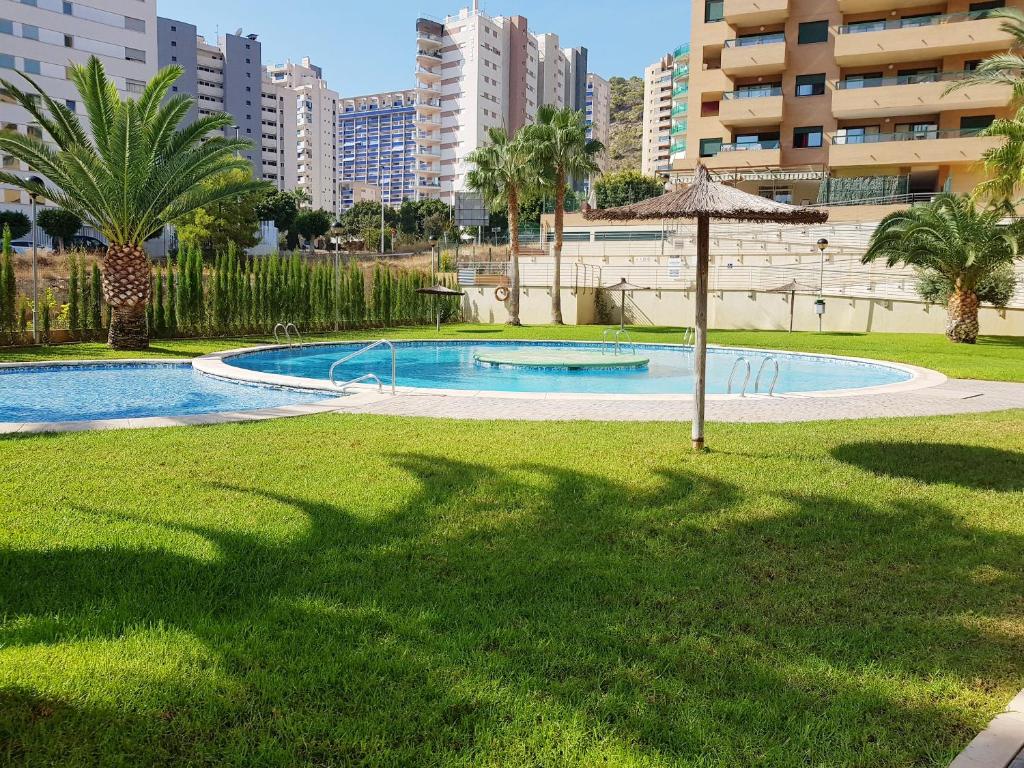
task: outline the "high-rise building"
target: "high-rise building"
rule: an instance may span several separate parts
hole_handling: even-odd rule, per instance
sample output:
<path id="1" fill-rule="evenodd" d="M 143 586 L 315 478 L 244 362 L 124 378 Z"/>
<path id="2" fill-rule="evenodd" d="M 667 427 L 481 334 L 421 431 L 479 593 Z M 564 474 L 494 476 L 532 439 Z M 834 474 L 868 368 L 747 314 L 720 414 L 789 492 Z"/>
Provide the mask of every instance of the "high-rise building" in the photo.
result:
<path id="1" fill-rule="evenodd" d="M 296 188 L 305 191 L 311 201 L 307 204 L 314 209 L 324 209 L 335 213 L 339 211 L 338 197 L 337 132 L 338 94 L 329 88 L 319 67 L 312 64 L 306 56 L 299 64 L 288 61 L 284 64 L 266 67 L 267 77 L 273 84 L 286 86 L 296 93 L 296 140 L 294 144 L 297 168 Z"/>
<path id="2" fill-rule="evenodd" d="M 596 74 L 591 73 L 587 76 L 585 116 L 587 128 L 587 138 L 599 141 L 607 148 L 609 143 L 610 135 L 610 86 L 608 81 Z M 603 153 L 598 162 L 604 170 L 607 153 Z"/>
<path id="3" fill-rule="evenodd" d="M 296 142 L 297 128 L 297 92 L 282 84 L 273 82 L 265 71 L 261 73 L 261 114 L 262 178 L 275 184 L 278 190 L 287 191 L 295 189 L 298 183 Z"/>
<path id="4" fill-rule="evenodd" d="M 251 148 L 242 153 L 252 164 L 255 177 L 263 178 L 262 135 L 262 74 L 261 45 L 255 34 L 243 35 L 239 32 L 220 36 L 216 43 L 209 42 L 197 32 L 195 25 L 161 16 L 158 20 L 158 50 L 160 68 L 174 64 L 183 68 L 184 74 L 173 87 L 174 92 L 187 93 L 197 101 L 192 116 L 225 113 L 232 115 L 234 123 L 223 130 L 228 139 L 237 136 L 253 142 Z"/>
<path id="5" fill-rule="evenodd" d="M 97 56 L 123 96 L 137 96 L 157 70 L 156 0 L 90 0 L 88 4 L 61 0 L 36 0 L 32 2 L 5 2 L 0 5 L 0 76 L 15 83 L 19 81 L 16 71 L 29 74 L 47 94 L 71 108 L 88 124 L 75 87 L 67 78 L 66 70 L 69 62 L 84 63 L 93 55 Z M 0 127 L 44 138 L 41 129 L 21 107 L 0 89 Z M 0 208 L 28 208 L 27 194 L 13 188 L 0 186 Z M 12 157 L 2 156 L 0 166 L 7 172 L 28 174 L 28 169 Z"/>
<path id="6" fill-rule="evenodd" d="M 449 198 L 455 192 L 466 190 L 467 155 L 487 142 L 487 129 L 500 127 L 512 133 L 535 120 L 538 107 L 543 103 L 583 110 L 586 105 L 587 49 L 561 49 L 556 34 L 530 34 L 526 17 L 491 17 L 474 8 L 467 8 L 441 22 L 421 18 L 416 23 L 417 39 L 416 72 L 417 86 L 416 116 L 417 140 L 422 146 L 439 147 L 439 153 L 417 156 L 416 196 Z"/>
<path id="7" fill-rule="evenodd" d="M 963 193 L 974 188 L 983 172 L 978 163 L 985 150 L 1000 142 L 977 134 L 994 119 L 1011 115 L 1011 88 L 999 84 L 946 93 L 946 88 L 991 54 L 1008 50 L 1014 40 L 988 12 L 1004 0 L 924 2 L 917 0 L 702 0 L 693 4 L 692 49 L 696 58 L 691 77 L 686 158 L 673 165 L 684 179 L 698 160 L 752 192 L 789 202 L 900 202 L 944 190 Z M 1007 0 L 1006 5 L 1021 7 L 1020 0 Z"/>
<path id="8" fill-rule="evenodd" d="M 672 168 L 672 160 L 682 160 L 685 156 L 688 107 L 689 45 L 682 45 L 673 52 L 664 56 L 645 70 L 644 89 L 641 170 L 646 175 L 666 176 Z"/>
<path id="9" fill-rule="evenodd" d="M 339 98 L 337 112 L 337 169 L 340 188 L 339 209 L 346 210 L 361 199 L 358 184 L 371 185 L 377 189 L 377 198 L 386 204 L 396 208 L 404 200 L 416 200 L 416 163 L 436 160 L 439 150 L 437 141 L 418 141 L 414 121 L 416 114 L 416 90 L 407 90 L 362 96 Z"/>

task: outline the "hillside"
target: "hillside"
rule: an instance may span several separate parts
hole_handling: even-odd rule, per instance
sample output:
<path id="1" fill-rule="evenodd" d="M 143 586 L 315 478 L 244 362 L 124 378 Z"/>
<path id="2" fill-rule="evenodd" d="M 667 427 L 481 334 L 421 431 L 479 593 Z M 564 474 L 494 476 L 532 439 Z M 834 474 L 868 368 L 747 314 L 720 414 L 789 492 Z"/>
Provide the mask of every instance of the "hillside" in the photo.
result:
<path id="1" fill-rule="evenodd" d="M 642 127 L 644 86 L 642 77 L 633 76 L 628 78 L 618 77 L 610 78 L 610 111 L 609 172 L 630 169 L 639 170 L 641 165 Z"/>

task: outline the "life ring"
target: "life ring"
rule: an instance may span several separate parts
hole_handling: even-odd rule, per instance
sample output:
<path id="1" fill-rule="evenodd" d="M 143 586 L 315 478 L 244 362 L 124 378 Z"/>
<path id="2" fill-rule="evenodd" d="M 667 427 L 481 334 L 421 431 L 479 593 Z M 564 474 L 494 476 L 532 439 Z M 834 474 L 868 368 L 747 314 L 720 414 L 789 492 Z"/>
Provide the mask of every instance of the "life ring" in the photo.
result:
<path id="1" fill-rule="evenodd" d="M 510 292 L 508 288 L 503 286 L 499 286 L 495 291 L 495 298 L 500 302 L 504 302 L 508 300 L 510 296 Z"/>

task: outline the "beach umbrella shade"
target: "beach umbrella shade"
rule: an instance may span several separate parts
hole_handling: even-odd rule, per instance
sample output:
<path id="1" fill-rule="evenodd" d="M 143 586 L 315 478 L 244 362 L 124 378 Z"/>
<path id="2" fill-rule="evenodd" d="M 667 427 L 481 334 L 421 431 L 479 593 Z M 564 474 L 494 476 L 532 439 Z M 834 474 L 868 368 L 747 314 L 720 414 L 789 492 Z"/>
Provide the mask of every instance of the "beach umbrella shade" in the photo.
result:
<path id="1" fill-rule="evenodd" d="M 436 284 L 432 286 L 416 289 L 416 293 L 433 296 L 435 305 L 437 321 L 437 331 L 440 332 L 441 318 L 441 313 L 436 301 L 437 297 L 450 298 L 456 296 L 465 296 L 464 292 L 455 290 L 440 284 Z"/>
<path id="2" fill-rule="evenodd" d="M 703 163 L 697 163 L 692 184 L 679 186 L 663 195 L 626 206 L 608 209 L 585 210 L 584 215 L 587 220 L 610 221 L 694 219 L 697 226 L 697 260 L 694 362 L 695 375 L 692 443 L 695 450 L 703 449 L 705 444 L 704 431 L 709 261 L 709 230 L 711 220 L 724 220 L 803 225 L 826 222 L 828 215 L 825 209 L 789 205 L 751 194 L 714 180 Z"/>
<path id="3" fill-rule="evenodd" d="M 770 293 L 790 293 L 789 299 L 790 313 L 789 332 L 793 332 L 794 319 L 795 293 L 799 291 L 816 290 L 811 286 L 807 286 L 795 280 L 792 280 L 776 288 L 767 290 Z"/>
<path id="4" fill-rule="evenodd" d="M 625 278 L 621 278 L 619 282 L 612 285 L 602 286 L 602 290 L 617 291 L 621 292 L 620 330 L 624 330 L 624 318 L 626 293 L 636 291 L 648 290 L 647 287 L 638 286 L 628 282 Z"/>

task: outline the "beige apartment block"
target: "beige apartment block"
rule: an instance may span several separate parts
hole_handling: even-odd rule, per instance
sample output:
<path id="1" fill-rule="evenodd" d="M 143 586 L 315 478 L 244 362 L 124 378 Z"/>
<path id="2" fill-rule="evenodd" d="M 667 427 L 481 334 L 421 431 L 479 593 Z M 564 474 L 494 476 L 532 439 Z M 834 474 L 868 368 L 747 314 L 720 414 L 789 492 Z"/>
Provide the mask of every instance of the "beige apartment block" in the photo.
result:
<path id="1" fill-rule="evenodd" d="M 610 137 L 610 84 L 605 78 L 590 72 L 587 77 L 587 92 L 585 116 L 587 127 L 587 138 L 599 141 L 607 148 Z M 606 153 L 605 152 L 598 161 L 603 171 L 606 161 Z"/>
<path id="2" fill-rule="evenodd" d="M 16 72 L 26 73 L 50 96 L 72 109 L 83 123 L 89 123 L 74 84 L 66 77 L 69 63 L 84 64 L 93 54 L 99 58 L 122 96 L 138 96 L 158 68 L 156 0 L 90 0 L 89 4 L 59 0 L 36 0 L 32 2 L 0 2 L 0 77 L 28 88 Z M 0 127 L 43 138 L 42 130 L 10 96 L 0 90 Z M 15 209 L 27 212 L 29 202 L 27 194 L 11 187 L 0 186 L 0 209 Z M 30 170 L 12 157 L 0 155 L 0 166 L 6 172 L 27 175 Z"/>
<path id="3" fill-rule="evenodd" d="M 986 11 L 1003 6 L 1003 0 L 981 2 L 910 0 L 697 0 L 693 6 L 687 156 L 673 163 L 673 176 L 685 181 L 698 160 L 748 191 L 787 202 L 841 205 L 905 203 L 944 191 L 969 192 L 983 175 L 978 160 L 997 141 L 977 134 L 994 119 L 1011 115 L 1009 86 L 974 87 L 948 94 L 944 91 L 990 54 L 1008 50 L 1012 39 Z M 1021 0 L 1006 0 L 1006 5 L 1021 7 Z"/>

